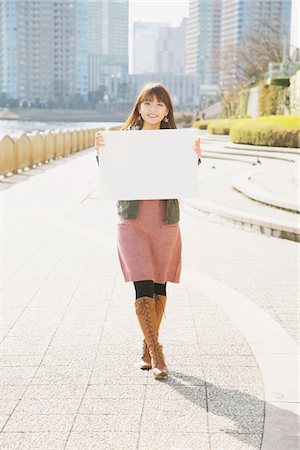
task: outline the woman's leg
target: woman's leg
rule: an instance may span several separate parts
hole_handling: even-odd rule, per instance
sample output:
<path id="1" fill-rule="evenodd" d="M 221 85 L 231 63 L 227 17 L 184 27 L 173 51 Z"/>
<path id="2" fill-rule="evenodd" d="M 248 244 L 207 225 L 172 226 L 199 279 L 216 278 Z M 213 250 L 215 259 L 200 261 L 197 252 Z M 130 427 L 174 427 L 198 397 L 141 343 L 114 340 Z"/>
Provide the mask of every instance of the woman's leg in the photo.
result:
<path id="1" fill-rule="evenodd" d="M 158 341 L 158 328 L 155 304 L 157 304 L 153 298 L 154 291 L 153 280 L 144 280 L 142 281 L 134 282 L 134 284 L 136 291 L 135 310 L 145 339 L 151 360 L 151 365 L 153 372 L 155 378 L 164 378 L 168 376 L 168 371 L 164 359 L 161 346 Z M 144 365 L 140 368 L 151 368 Z"/>
<path id="2" fill-rule="evenodd" d="M 144 296 L 151 297 L 153 298 L 154 290 L 154 284 L 152 280 L 142 280 L 144 281 L 140 281 L 134 282 L 134 285 L 136 293 L 136 299 L 137 299 Z"/>
<path id="3" fill-rule="evenodd" d="M 159 294 L 166 296 L 166 285 L 167 283 L 162 284 L 156 283 L 154 283 L 154 293 Z"/>
<path id="4" fill-rule="evenodd" d="M 167 283 L 162 284 L 156 283 L 154 283 L 154 296 L 157 319 L 158 328 L 159 328 L 162 320 L 163 315 L 165 312 L 165 308 L 167 299 L 166 292 L 166 285 Z M 166 319 L 166 314 L 165 317 Z"/>

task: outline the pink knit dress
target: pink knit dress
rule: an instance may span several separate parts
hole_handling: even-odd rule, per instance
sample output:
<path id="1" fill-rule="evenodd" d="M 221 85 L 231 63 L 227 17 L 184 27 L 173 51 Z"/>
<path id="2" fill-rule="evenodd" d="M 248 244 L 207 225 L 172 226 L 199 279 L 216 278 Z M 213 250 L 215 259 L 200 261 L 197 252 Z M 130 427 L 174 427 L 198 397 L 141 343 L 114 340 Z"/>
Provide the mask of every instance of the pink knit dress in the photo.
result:
<path id="1" fill-rule="evenodd" d="M 181 251 L 182 247 L 179 223 L 175 224 L 165 224 L 166 206 L 166 200 L 139 200 L 137 219 L 124 219 L 119 214 L 119 221 L 117 225 L 117 244 L 119 259 L 125 281 L 133 281 L 152 280 L 156 283 L 164 283 L 168 281 L 175 283 L 179 283 L 181 270 Z"/>

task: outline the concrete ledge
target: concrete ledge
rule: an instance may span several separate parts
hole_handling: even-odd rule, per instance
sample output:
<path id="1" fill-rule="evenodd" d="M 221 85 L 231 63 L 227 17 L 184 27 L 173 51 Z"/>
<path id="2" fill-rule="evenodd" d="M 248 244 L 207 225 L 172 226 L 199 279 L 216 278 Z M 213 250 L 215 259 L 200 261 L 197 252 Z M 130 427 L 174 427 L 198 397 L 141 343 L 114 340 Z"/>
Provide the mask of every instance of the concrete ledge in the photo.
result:
<path id="1" fill-rule="evenodd" d="M 261 187 L 255 185 L 250 179 L 255 175 L 259 173 L 265 172 L 269 172 L 273 170 L 273 168 L 268 168 L 266 169 L 260 169 L 252 170 L 248 172 L 237 175 L 231 179 L 231 185 L 238 191 L 250 198 L 257 201 L 273 206 L 281 208 L 299 213 L 300 211 L 299 203 L 290 201 L 287 198 L 281 197 Z"/>
<path id="2" fill-rule="evenodd" d="M 293 223 L 286 221 L 282 221 L 264 216 L 260 216 L 246 213 L 233 208 L 224 207 L 213 202 L 208 201 L 201 198 L 196 199 L 188 199 L 180 200 L 181 204 L 185 205 L 194 209 L 213 219 L 219 218 L 224 219 L 234 224 L 241 226 L 245 229 L 267 235 L 295 241 L 300 243 L 300 234 L 299 221 L 293 225 Z"/>
<path id="3" fill-rule="evenodd" d="M 297 148 L 283 147 L 261 146 L 245 144 L 238 144 L 230 143 L 229 145 L 225 145 L 225 148 L 233 149 L 248 150 L 253 151 L 251 150 L 271 152 L 278 153 L 291 153 L 293 154 L 300 155 L 300 149 Z"/>
<path id="4" fill-rule="evenodd" d="M 257 157 L 280 160 L 290 162 L 296 162 L 297 158 L 296 156 L 292 156 L 292 154 L 286 153 L 288 154 L 284 155 L 281 153 L 279 154 L 271 152 L 267 152 L 251 150 L 245 151 L 247 150 L 237 150 L 233 152 L 231 152 L 227 150 L 213 150 L 205 149 L 204 153 L 203 151 L 203 156 L 209 157 L 210 154 L 215 154 L 226 155 L 240 156 Z"/>

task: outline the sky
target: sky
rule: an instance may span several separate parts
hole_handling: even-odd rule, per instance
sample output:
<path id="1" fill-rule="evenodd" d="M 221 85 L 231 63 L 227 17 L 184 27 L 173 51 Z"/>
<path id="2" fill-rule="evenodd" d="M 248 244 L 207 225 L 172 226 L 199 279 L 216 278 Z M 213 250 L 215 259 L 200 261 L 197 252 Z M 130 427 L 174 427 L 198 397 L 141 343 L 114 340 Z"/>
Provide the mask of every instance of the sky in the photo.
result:
<path id="1" fill-rule="evenodd" d="M 133 22 L 139 21 L 162 22 L 168 22 L 172 26 L 176 26 L 180 25 L 182 18 L 188 16 L 189 8 L 189 0 L 129 0 L 129 70 L 131 73 L 132 65 L 132 38 Z"/>

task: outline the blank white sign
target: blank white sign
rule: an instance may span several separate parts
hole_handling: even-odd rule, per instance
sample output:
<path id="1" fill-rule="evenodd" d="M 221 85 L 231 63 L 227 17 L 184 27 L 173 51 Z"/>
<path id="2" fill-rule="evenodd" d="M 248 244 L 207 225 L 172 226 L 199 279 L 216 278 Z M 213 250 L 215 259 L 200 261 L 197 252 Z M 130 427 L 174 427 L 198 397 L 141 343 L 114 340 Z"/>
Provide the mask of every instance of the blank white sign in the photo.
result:
<path id="1" fill-rule="evenodd" d="M 105 146 L 99 150 L 99 177 L 100 183 L 99 190 L 100 200 L 124 200 L 190 198 L 198 196 L 198 185 L 197 176 L 198 170 L 197 155 L 194 149 L 194 142 L 199 133 L 194 127 L 187 129 L 140 130 L 118 131 L 109 131 L 103 132 Z"/>

